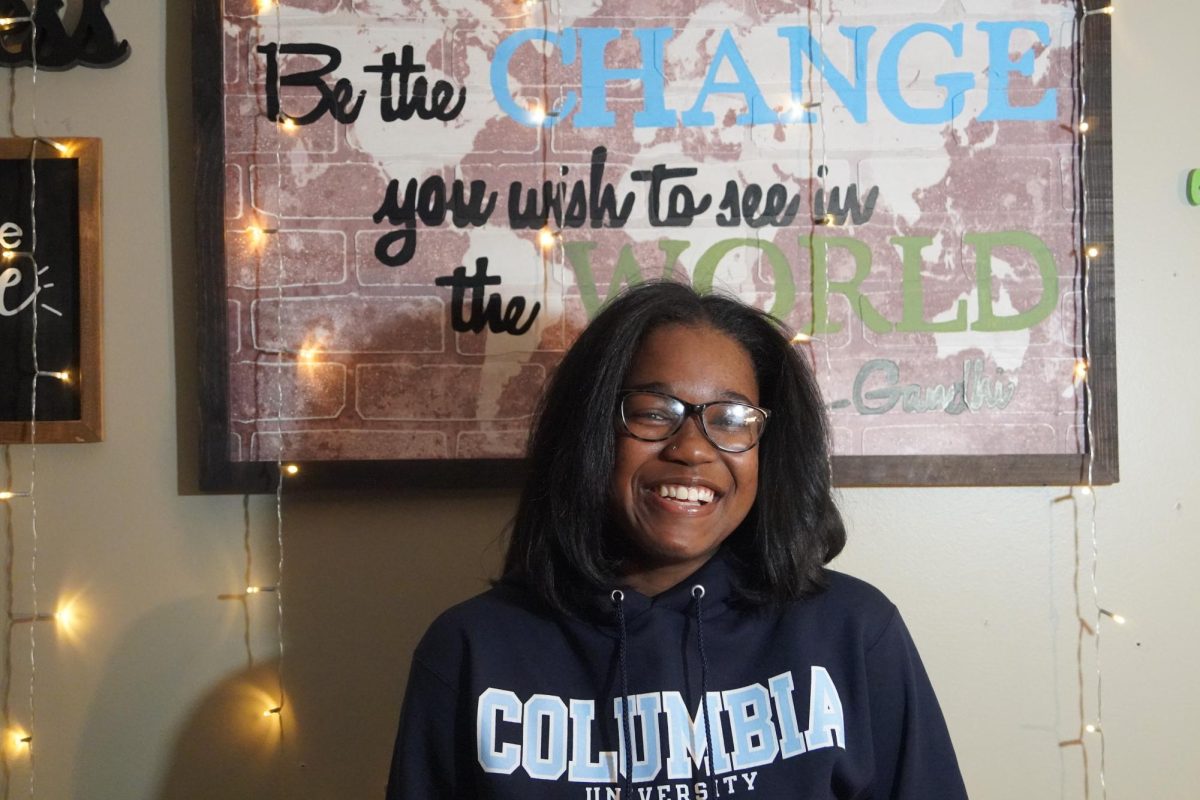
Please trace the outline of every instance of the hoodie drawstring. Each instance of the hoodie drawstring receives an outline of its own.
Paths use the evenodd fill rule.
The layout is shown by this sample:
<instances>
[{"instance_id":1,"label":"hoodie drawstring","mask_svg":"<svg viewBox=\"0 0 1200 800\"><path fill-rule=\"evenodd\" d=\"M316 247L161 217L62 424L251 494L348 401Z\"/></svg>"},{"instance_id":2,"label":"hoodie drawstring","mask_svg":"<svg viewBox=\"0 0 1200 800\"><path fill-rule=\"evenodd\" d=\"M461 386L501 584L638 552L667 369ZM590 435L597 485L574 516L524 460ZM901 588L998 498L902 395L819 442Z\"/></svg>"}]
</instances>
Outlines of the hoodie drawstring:
<instances>
[{"instance_id":1,"label":"hoodie drawstring","mask_svg":"<svg viewBox=\"0 0 1200 800\"><path fill-rule=\"evenodd\" d=\"M633 746L627 656L627 633L623 607L624 593L616 588L610 595L616 608L619 632L619 663L621 674L623 698L622 702L625 752L625 778L622 785L621 798L630 798L632 794L632 754Z\"/></svg>"},{"instance_id":2,"label":"hoodie drawstring","mask_svg":"<svg viewBox=\"0 0 1200 800\"><path fill-rule=\"evenodd\" d=\"M702 599L706 593L703 585L698 584L692 587L696 620L697 641L701 664L701 704L704 722L708 759L708 781L710 794L714 793L715 760L709 715L707 679L708 667L704 646L702 619Z\"/></svg>"}]
</instances>

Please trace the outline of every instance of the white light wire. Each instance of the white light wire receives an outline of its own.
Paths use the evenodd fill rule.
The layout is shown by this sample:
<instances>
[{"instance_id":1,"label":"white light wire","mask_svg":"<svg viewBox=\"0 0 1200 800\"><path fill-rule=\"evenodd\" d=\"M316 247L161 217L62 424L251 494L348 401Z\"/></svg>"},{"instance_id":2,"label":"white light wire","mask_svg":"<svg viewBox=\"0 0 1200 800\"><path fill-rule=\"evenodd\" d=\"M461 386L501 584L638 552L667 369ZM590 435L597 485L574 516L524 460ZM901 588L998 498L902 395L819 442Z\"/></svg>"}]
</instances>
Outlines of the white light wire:
<instances>
[{"instance_id":1,"label":"white light wire","mask_svg":"<svg viewBox=\"0 0 1200 800\"><path fill-rule=\"evenodd\" d=\"M30 191L30 244L29 249L34 285L32 308L32 348L33 372L31 393L30 448L30 479L29 488L31 553L30 568L31 613L35 620L38 616L37 562L39 541L37 525L36 479L37 469L37 392L40 369L38 347L40 272L37 256L37 234L36 191L37 187L36 154L38 141L37 122L37 80L39 67L37 57L37 12L38 0L33 0L30 13L30 48L32 68L30 103L31 110ZM30 732L29 749L29 797L34 798L36 788L35 743L33 737L36 732L36 624L29 626L30 670L28 703Z\"/></svg>"},{"instance_id":2,"label":"white light wire","mask_svg":"<svg viewBox=\"0 0 1200 800\"><path fill-rule=\"evenodd\" d=\"M1090 246L1087 198L1088 181L1087 172L1088 133L1080 132L1080 182L1081 224L1080 261L1083 271L1082 293L1083 329L1083 360L1086 378L1079 383L1084 393L1085 407L1087 485L1090 500L1091 578L1093 600L1095 607L1094 643L1096 678L1096 732L1099 737L1100 754L1099 775L1102 799L1107 797L1106 771L1106 733L1103 721L1103 681L1101 655L1101 634L1104 613L1099 597L1098 575L1099 545L1097 520L1098 500L1094 484L1095 446L1094 415L1094 396L1090 383L1092 375L1091 352L1091 260L1086 253ZM1088 99L1086 77L1086 21L1092 14L1087 11L1085 0L1080 0L1081 15L1077 13L1078 49L1078 90L1081 104L1078 119L1072 121L1072 130L1078 130L1079 121L1087 119Z\"/></svg>"},{"instance_id":3,"label":"white light wire","mask_svg":"<svg viewBox=\"0 0 1200 800\"><path fill-rule=\"evenodd\" d=\"M278 691L277 706L280 710L277 714L282 752L284 729L283 717L284 697L284 603L283 593L285 549L283 515L283 452L285 440L282 423L284 411L282 376L284 350L282 316L286 265L283 250L283 138L279 127L285 116L282 111L282 85L281 68L275 70L275 91L280 110L278 119L271 120L275 140L277 233L274 238L278 263L277 281L276 334L279 338L276 361L277 417L276 424L279 440L276 452L275 518L276 524L276 540L278 557L275 595L276 601L276 629L278 644L277 679ZM283 35L282 30L282 0L277 0L274 5L274 18L278 45L277 58L282 62Z\"/></svg>"}]
</instances>

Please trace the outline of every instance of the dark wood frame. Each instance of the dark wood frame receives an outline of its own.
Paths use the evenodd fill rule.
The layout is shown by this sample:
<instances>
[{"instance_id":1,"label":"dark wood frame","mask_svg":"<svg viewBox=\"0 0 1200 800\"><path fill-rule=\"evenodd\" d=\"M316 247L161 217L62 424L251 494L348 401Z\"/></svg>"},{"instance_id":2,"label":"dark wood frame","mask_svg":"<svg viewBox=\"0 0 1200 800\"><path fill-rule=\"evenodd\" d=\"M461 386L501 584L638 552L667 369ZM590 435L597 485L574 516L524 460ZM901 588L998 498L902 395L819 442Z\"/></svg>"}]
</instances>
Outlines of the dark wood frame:
<instances>
[{"instance_id":1,"label":"dark wood frame","mask_svg":"<svg viewBox=\"0 0 1200 800\"><path fill-rule=\"evenodd\" d=\"M80 399L80 418L76 420L37 421L36 432L29 421L0 421L0 443L75 443L103 441L102 322L102 181L101 177L102 151L101 140L96 138L55 137L51 139L0 138L0 158L28 160L36 147L37 160L74 159L78 160L78 237L79 253L78 264L80 361L77 374L71 377L77 383ZM64 146L65 152L51 146L50 141Z\"/></svg>"},{"instance_id":2,"label":"dark wood frame","mask_svg":"<svg viewBox=\"0 0 1200 800\"><path fill-rule=\"evenodd\" d=\"M1080 55L1086 65L1076 89L1088 98L1087 113L1092 123L1088 138L1084 213L1090 240L1102 252L1085 266L1090 269L1088 307L1092 318L1088 350L1091 409L1089 454L962 456L837 456L833 461L834 480L840 486L984 486L1110 484L1118 480L1117 404L1112 190L1111 17L1101 13L1082 14L1108 6L1107 0L1079 0L1078 8L1085 35ZM228 369L225 338L227 334L224 277L223 163L224 155L222 59L213 55L222 53L221 3L193 0L193 80L196 133L196 247L200 277L199 355L201 368L201 490L213 492L271 492L280 484L275 462L234 462L229 459ZM332 488L489 486L500 487L521 485L526 472L522 460L431 461L305 462L299 474L286 478L289 488Z\"/></svg>"}]
</instances>

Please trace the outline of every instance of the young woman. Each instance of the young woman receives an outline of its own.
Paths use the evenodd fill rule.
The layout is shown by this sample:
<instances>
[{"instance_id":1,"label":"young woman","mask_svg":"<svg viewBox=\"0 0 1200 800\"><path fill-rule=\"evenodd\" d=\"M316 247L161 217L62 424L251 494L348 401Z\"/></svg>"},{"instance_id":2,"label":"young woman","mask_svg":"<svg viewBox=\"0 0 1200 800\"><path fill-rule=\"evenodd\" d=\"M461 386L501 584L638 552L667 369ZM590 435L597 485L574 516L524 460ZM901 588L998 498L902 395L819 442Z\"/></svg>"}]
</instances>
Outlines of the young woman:
<instances>
[{"instance_id":1,"label":"young woman","mask_svg":"<svg viewBox=\"0 0 1200 800\"><path fill-rule=\"evenodd\" d=\"M414 656L388 788L389 800L457 798L706 800L713 797L958 799L966 796L944 720L912 641L892 603L867 584L823 568L843 547L846 534L831 495L827 422L814 375L774 319L727 297L698 294L684 284L654 283L628 290L600 313L567 353L545 394L529 449L530 472L514 521L503 577L492 590L446 612L430 628Z\"/></svg>"}]
</instances>

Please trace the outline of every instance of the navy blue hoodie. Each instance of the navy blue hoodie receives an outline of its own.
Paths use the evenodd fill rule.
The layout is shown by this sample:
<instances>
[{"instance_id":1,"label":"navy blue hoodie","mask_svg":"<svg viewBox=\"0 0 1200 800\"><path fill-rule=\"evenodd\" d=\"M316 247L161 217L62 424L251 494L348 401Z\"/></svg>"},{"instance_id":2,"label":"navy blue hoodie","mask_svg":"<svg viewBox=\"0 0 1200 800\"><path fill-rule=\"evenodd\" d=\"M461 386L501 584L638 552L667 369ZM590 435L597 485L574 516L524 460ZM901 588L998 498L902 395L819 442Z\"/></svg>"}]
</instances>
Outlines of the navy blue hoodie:
<instances>
[{"instance_id":1,"label":"navy blue hoodie","mask_svg":"<svg viewBox=\"0 0 1200 800\"><path fill-rule=\"evenodd\" d=\"M851 798L955 800L967 797L943 717L911 638L894 606L876 589L854 578L828 571L828 587L814 596L780 606L753 609L738 603L731 563L720 553L687 580L654 598L629 590L597 598L595 612L576 619L553 613L521 586L509 581L444 613L430 628L414 655L388 787L388 800L439 800L443 798L502 798L516 800L706 800L736 796L747 800ZM707 724L698 698L707 697Z\"/></svg>"}]
</instances>

